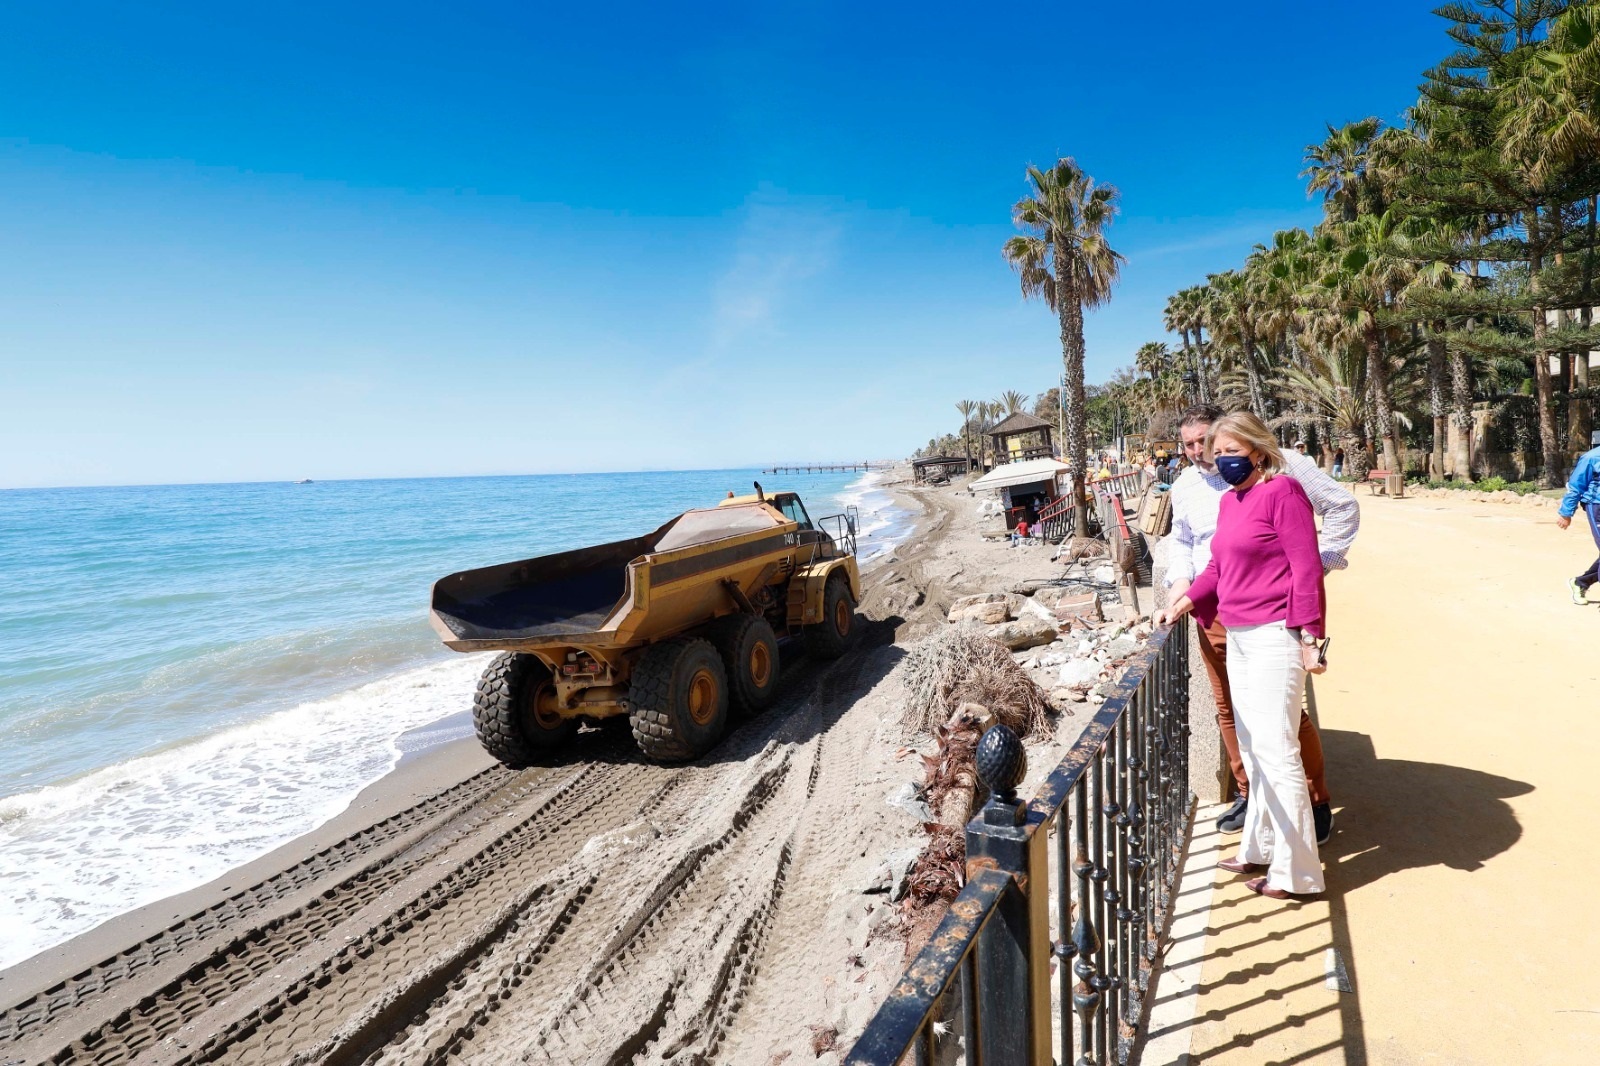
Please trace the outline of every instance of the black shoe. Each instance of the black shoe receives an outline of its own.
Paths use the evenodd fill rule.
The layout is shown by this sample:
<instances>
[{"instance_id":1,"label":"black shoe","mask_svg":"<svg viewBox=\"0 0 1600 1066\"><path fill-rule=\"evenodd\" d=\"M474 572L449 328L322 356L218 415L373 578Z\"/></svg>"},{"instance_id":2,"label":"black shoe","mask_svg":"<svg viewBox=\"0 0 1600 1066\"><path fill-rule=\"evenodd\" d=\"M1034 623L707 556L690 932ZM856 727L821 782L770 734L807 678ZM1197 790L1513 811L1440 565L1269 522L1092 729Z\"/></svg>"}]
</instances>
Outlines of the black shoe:
<instances>
[{"instance_id":1,"label":"black shoe","mask_svg":"<svg viewBox=\"0 0 1600 1066\"><path fill-rule=\"evenodd\" d=\"M1334 819L1330 804L1325 803L1312 806L1316 835L1316 841L1319 846L1324 844L1329 840L1334 824Z\"/></svg>"},{"instance_id":2,"label":"black shoe","mask_svg":"<svg viewBox=\"0 0 1600 1066\"><path fill-rule=\"evenodd\" d=\"M1245 821L1247 806L1247 797L1237 798L1232 807L1217 820L1216 827L1222 834L1233 835L1241 833Z\"/></svg>"}]
</instances>

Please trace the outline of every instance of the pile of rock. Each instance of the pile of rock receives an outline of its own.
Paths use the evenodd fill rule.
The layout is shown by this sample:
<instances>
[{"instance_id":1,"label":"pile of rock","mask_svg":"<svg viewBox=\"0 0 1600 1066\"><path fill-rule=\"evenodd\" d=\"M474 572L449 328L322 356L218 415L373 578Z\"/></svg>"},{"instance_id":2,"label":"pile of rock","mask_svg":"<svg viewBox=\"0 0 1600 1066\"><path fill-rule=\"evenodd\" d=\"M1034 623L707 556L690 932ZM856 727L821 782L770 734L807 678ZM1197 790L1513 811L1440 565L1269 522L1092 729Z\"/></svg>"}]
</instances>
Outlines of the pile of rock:
<instances>
[{"instance_id":1,"label":"pile of rock","mask_svg":"<svg viewBox=\"0 0 1600 1066\"><path fill-rule=\"evenodd\" d=\"M1120 677L1127 660L1139 651L1151 631L1150 623L1140 620L1125 621L1120 604L1110 606L1111 619L1098 589L1085 583L1018 585L1016 591L983 593L961 598L950 607L949 622L974 627L1011 650L1014 658L1048 694L1052 708L1069 713L1076 704L1100 704ZM1091 576L1100 584L1100 574Z\"/></svg>"}]
</instances>

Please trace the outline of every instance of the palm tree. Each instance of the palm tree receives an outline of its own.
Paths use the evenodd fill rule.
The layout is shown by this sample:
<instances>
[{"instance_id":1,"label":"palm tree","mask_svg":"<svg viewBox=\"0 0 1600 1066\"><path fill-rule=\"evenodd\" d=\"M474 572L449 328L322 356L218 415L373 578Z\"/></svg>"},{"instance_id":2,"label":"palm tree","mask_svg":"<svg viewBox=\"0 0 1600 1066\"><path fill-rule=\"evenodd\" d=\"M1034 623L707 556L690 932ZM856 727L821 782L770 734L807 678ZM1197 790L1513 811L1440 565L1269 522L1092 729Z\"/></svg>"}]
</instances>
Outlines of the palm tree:
<instances>
[{"instance_id":1,"label":"palm tree","mask_svg":"<svg viewBox=\"0 0 1600 1066\"><path fill-rule=\"evenodd\" d=\"M1159 342L1146 342L1135 352L1135 368L1138 372L1146 374L1153 381L1170 369L1172 356L1166 344Z\"/></svg>"},{"instance_id":2,"label":"palm tree","mask_svg":"<svg viewBox=\"0 0 1600 1066\"><path fill-rule=\"evenodd\" d=\"M1305 167L1301 176L1309 178L1308 193L1323 193L1330 219L1354 220L1362 205L1369 177L1370 149L1381 128L1381 121L1373 116L1336 128L1328 123L1326 137L1322 143L1305 146Z\"/></svg>"},{"instance_id":3,"label":"palm tree","mask_svg":"<svg viewBox=\"0 0 1600 1066\"><path fill-rule=\"evenodd\" d=\"M1028 398L1026 394L1012 390L1008 390L999 396L997 402L1007 416L1020 412L1026 403Z\"/></svg>"},{"instance_id":4,"label":"palm tree","mask_svg":"<svg viewBox=\"0 0 1600 1066\"><path fill-rule=\"evenodd\" d=\"M1072 468L1075 529L1081 532L1088 526L1083 490L1087 464L1087 442L1085 422L1083 311L1106 304L1125 258L1110 247L1103 231L1116 217L1118 194L1114 186L1099 185L1070 158L1063 158L1047 171L1031 166L1026 173L1033 192L1013 205L1013 221L1025 234L1009 238L1002 249L1006 259L1018 273L1024 298L1041 297L1058 316L1065 369L1067 458Z\"/></svg>"},{"instance_id":5,"label":"palm tree","mask_svg":"<svg viewBox=\"0 0 1600 1066\"><path fill-rule=\"evenodd\" d=\"M1326 355L1312 354L1304 366L1286 366L1277 386L1279 393L1298 407L1303 407L1329 426L1334 438L1346 454L1350 475L1359 480L1366 476L1366 459L1362 438L1368 415L1366 408L1365 355L1357 345L1346 345Z\"/></svg>"},{"instance_id":6,"label":"palm tree","mask_svg":"<svg viewBox=\"0 0 1600 1066\"><path fill-rule=\"evenodd\" d=\"M972 469L972 457L970 443L970 435L972 419L978 408L978 402L968 399L963 399L955 405L963 420L961 432L964 456L967 462L968 470Z\"/></svg>"},{"instance_id":7,"label":"palm tree","mask_svg":"<svg viewBox=\"0 0 1600 1066\"><path fill-rule=\"evenodd\" d=\"M1383 449L1385 469L1398 474L1404 471L1391 390L1389 354L1385 349L1384 323L1400 292L1411 282L1412 264L1398 253L1395 238L1399 221L1392 211L1379 216L1362 215L1351 221L1335 224L1321 240L1320 249L1324 254L1320 284L1333 310L1352 319L1366 348L1368 384L1372 394L1372 418Z\"/></svg>"},{"instance_id":8,"label":"palm tree","mask_svg":"<svg viewBox=\"0 0 1600 1066\"><path fill-rule=\"evenodd\" d=\"M1246 275L1240 271L1228 271L1208 276L1208 286L1217 296L1212 323L1214 335L1220 334L1226 344L1219 370L1232 369L1243 383L1249 408L1263 419L1270 417L1267 407L1262 370L1257 344L1259 308ZM1229 352L1235 357L1231 362L1226 358Z\"/></svg>"}]
</instances>

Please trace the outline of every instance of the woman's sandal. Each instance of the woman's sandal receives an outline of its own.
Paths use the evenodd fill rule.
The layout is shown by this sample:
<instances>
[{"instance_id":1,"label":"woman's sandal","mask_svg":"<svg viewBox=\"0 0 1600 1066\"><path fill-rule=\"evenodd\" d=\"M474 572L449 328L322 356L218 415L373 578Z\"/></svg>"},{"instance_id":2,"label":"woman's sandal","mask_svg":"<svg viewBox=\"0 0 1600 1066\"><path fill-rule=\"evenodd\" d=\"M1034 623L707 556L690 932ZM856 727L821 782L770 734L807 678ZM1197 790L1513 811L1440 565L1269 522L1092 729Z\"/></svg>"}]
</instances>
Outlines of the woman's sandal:
<instances>
[{"instance_id":1,"label":"woman's sandal","mask_svg":"<svg viewBox=\"0 0 1600 1066\"><path fill-rule=\"evenodd\" d=\"M1242 875L1260 873L1268 868L1262 864L1244 862L1232 859L1218 861L1218 867L1228 872Z\"/></svg>"},{"instance_id":2,"label":"woman's sandal","mask_svg":"<svg viewBox=\"0 0 1600 1066\"><path fill-rule=\"evenodd\" d=\"M1276 900L1288 900L1294 898L1293 894L1271 886L1265 877L1259 877L1247 882L1245 887L1256 894Z\"/></svg>"}]
</instances>

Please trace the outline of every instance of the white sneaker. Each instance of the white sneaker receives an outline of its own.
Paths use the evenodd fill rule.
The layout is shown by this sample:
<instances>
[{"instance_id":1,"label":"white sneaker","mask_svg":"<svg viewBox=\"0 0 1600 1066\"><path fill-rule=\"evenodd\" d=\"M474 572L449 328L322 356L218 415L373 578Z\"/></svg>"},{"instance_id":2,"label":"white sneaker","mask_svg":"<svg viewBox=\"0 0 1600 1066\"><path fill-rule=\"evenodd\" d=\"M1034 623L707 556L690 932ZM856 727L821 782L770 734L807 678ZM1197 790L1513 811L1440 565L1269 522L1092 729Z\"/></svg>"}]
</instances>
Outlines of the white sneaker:
<instances>
[{"instance_id":1,"label":"white sneaker","mask_svg":"<svg viewBox=\"0 0 1600 1066\"><path fill-rule=\"evenodd\" d=\"M1569 587L1572 597L1572 602L1577 605L1587 606L1588 602L1586 590L1579 585L1576 579L1569 581Z\"/></svg>"}]
</instances>

